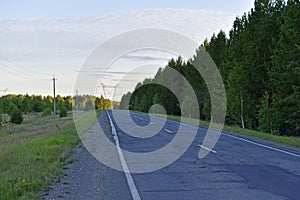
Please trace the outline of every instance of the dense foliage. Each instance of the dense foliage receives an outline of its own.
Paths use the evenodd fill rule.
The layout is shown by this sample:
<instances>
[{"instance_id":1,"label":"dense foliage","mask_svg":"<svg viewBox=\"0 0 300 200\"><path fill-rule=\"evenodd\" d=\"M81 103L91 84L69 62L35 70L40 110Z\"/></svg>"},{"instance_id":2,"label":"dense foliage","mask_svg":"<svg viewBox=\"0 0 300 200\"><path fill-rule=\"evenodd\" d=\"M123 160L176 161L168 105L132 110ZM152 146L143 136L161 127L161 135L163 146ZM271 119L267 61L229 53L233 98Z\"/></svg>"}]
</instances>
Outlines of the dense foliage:
<instances>
[{"instance_id":1,"label":"dense foliage","mask_svg":"<svg viewBox=\"0 0 300 200\"><path fill-rule=\"evenodd\" d=\"M180 80L167 76L165 72L168 67L175 69L185 77L191 84L197 96L200 110L200 119L206 120L210 118L210 101L206 86L202 78L192 65L194 59L198 56L201 49L205 49L215 62L221 73L227 92L227 114L226 123L237 125L251 129L257 129L274 134L289 135L300 135L300 52L299 48L300 42L300 0L290 0L286 2L282 0L255 0L253 9L241 17L237 17L228 36L222 31L211 37L210 41L206 40L191 60L185 62L180 58L170 60L166 69L160 69L153 79L147 79L142 83L138 84L133 94L129 93L123 96L120 105L121 109L130 109L142 111L147 111L154 104L160 104L164 106L168 114L180 115L180 107L177 100L173 94L165 88L157 85L149 87L149 83L159 79L172 82L182 91ZM190 116L194 115L193 105L190 105Z\"/></svg>"},{"instance_id":2,"label":"dense foliage","mask_svg":"<svg viewBox=\"0 0 300 200\"><path fill-rule=\"evenodd\" d=\"M43 116L51 115L53 110L53 97L49 96L44 97L39 95L14 95L10 94L5 96L0 97L0 124L2 121L2 117L1 113L4 114L8 114L10 117L10 122L18 124L23 121L22 115L28 113L39 113L41 112ZM113 105L111 101L102 97L97 97L89 95L83 95L75 97L68 96L64 97L58 95L56 98L57 105L57 109L59 112L60 117L66 116L67 111L72 110L72 106L74 106L74 109L83 110L99 109L100 110L109 110L113 108Z\"/></svg>"},{"instance_id":3,"label":"dense foliage","mask_svg":"<svg viewBox=\"0 0 300 200\"><path fill-rule=\"evenodd\" d=\"M39 95L16 95L10 94L5 96L0 97L0 108L2 108L2 113L5 113L10 114L10 113L14 107L15 108L19 110L23 113L43 112L46 108L47 109L53 110L53 97L49 96L43 97ZM59 94L56 98L57 104L57 109L59 110L60 108L65 107L69 110L71 110L72 106L73 98L70 96L65 97L61 97Z\"/></svg>"},{"instance_id":4,"label":"dense foliage","mask_svg":"<svg viewBox=\"0 0 300 200\"><path fill-rule=\"evenodd\" d=\"M11 111L10 116L10 122L16 124L21 124L23 121L23 115L21 111L19 109L15 108Z\"/></svg>"},{"instance_id":5,"label":"dense foliage","mask_svg":"<svg viewBox=\"0 0 300 200\"><path fill-rule=\"evenodd\" d=\"M59 117L62 118L67 116L69 114L67 112L69 111L64 107L62 107L59 112Z\"/></svg>"}]
</instances>

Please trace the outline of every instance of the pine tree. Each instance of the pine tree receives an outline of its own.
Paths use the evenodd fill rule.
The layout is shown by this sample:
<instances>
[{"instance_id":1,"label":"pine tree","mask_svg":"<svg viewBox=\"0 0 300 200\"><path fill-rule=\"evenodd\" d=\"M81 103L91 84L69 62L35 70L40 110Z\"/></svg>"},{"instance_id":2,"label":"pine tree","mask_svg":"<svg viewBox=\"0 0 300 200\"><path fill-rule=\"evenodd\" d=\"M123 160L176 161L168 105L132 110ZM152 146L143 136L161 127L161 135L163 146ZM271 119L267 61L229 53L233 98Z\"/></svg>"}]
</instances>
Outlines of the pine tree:
<instances>
[{"instance_id":1,"label":"pine tree","mask_svg":"<svg viewBox=\"0 0 300 200\"><path fill-rule=\"evenodd\" d=\"M281 134L294 135L300 135L299 110L300 104L299 100L300 74L300 52L297 47L297 44L300 44L300 4L299 0L289 0L283 14L283 20L284 22L280 30L280 37L277 48L274 51L273 63L274 67L270 71L270 83L273 89L274 109L279 113L278 124L278 129Z\"/></svg>"},{"instance_id":2,"label":"pine tree","mask_svg":"<svg viewBox=\"0 0 300 200\"><path fill-rule=\"evenodd\" d=\"M218 68L220 68L221 64L222 64L224 59L224 55L227 45L227 40L225 32L221 30L217 35L216 37L214 33L207 47L206 48L207 51L215 63Z\"/></svg>"}]
</instances>

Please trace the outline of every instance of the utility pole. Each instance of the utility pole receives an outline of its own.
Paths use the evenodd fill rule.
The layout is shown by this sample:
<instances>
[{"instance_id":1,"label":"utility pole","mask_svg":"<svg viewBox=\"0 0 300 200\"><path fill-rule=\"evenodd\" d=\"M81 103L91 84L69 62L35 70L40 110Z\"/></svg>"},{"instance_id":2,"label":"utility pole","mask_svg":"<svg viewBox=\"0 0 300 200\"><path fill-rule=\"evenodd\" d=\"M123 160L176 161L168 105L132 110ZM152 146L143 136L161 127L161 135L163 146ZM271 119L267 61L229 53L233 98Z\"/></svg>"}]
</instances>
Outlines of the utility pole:
<instances>
[{"instance_id":1,"label":"utility pole","mask_svg":"<svg viewBox=\"0 0 300 200\"><path fill-rule=\"evenodd\" d=\"M102 87L104 96L104 98L108 99L109 97L108 98L107 93L111 94L116 91L117 86L105 85L102 83L101 82L101 86L97 86L97 88L100 87ZM114 89L112 91L106 90L108 89Z\"/></svg>"},{"instance_id":2,"label":"utility pole","mask_svg":"<svg viewBox=\"0 0 300 200\"><path fill-rule=\"evenodd\" d=\"M78 110L79 104L78 91L79 90L76 90L76 94L75 103L75 108L77 112Z\"/></svg>"},{"instance_id":3,"label":"utility pole","mask_svg":"<svg viewBox=\"0 0 300 200\"><path fill-rule=\"evenodd\" d=\"M101 82L101 86L97 86L97 88L102 86L104 97L105 99L109 99L109 96L108 98L107 93L111 95L112 95L111 105L112 109L114 105L113 97L114 98L117 86L118 85L113 86L105 85L102 83ZM107 89L111 89L112 90L107 90Z\"/></svg>"},{"instance_id":4,"label":"utility pole","mask_svg":"<svg viewBox=\"0 0 300 200\"><path fill-rule=\"evenodd\" d=\"M53 75L53 80L52 78L53 82L53 89L54 97L53 95L54 103L54 113L52 114L56 115L56 93L55 86L55 82L57 79L56 80L55 75Z\"/></svg>"}]
</instances>

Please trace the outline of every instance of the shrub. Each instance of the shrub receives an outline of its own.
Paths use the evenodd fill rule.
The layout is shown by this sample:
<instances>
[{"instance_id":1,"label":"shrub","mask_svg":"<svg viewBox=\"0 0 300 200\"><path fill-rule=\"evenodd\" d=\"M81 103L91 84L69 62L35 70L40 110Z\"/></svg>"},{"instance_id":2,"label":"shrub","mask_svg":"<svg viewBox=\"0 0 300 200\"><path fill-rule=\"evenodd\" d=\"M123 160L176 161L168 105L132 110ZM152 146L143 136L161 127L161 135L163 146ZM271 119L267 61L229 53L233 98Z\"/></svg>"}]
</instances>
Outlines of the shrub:
<instances>
[{"instance_id":1,"label":"shrub","mask_svg":"<svg viewBox=\"0 0 300 200\"><path fill-rule=\"evenodd\" d=\"M35 112L42 112L43 110L43 106L41 100L36 99L34 100L33 101L32 106L32 110Z\"/></svg>"},{"instance_id":2,"label":"shrub","mask_svg":"<svg viewBox=\"0 0 300 200\"><path fill-rule=\"evenodd\" d=\"M16 108L12 110L10 114L10 122L16 124L21 124L23 121L23 115L21 111L18 109Z\"/></svg>"},{"instance_id":3,"label":"shrub","mask_svg":"<svg viewBox=\"0 0 300 200\"><path fill-rule=\"evenodd\" d=\"M46 108L45 110L44 108L42 115L43 117L48 116L52 114L52 110L48 108Z\"/></svg>"},{"instance_id":4,"label":"shrub","mask_svg":"<svg viewBox=\"0 0 300 200\"><path fill-rule=\"evenodd\" d=\"M67 115L67 109L64 107L63 106L60 110L59 115L60 118L68 116Z\"/></svg>"},{"instance_id":5,"label":"shrub","mask_svg":"<svg viewBox=\"0 0 300 200\"><path fill-rule=\"evenodd\" d=\"M17 110L18 108L14 103L10 102L8 105L7 112L7 114L11 115L13 111Z\"/></svg>"}]
</instances>

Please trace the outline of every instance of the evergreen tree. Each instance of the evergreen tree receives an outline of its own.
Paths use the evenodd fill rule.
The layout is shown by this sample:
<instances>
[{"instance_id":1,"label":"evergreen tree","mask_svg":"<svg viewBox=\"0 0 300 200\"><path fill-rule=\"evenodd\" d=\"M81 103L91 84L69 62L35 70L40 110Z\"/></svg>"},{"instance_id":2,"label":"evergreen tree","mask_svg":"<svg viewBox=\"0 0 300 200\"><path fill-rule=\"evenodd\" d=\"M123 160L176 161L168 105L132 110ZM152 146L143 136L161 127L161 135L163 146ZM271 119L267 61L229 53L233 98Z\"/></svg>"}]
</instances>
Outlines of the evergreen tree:
<instances>
[{"instance_id":1,"label":"evergreen tree","mask_svg":"<svg viewBox=\"0 0 300 200\"><path fill-rule=\"evenodd\" d=\"M16 107L18 106L15 106L12 111L11 111L9 115L10 117L10 122L16 124L21 124L23 121L23 115L21 111Z\"/></svg>"},{"instance_id":2,"label":"evergreen tree","mask_svg":"<svg viewBox=\"0 0 300 200\"><path fill-rule=\"evenodd\" d=\"M293 134L300 135L299 128L300 124L299 123L299 107L300 107L299 96L300 76L299 69L300 71L300 52L297 47L300 42L300 4L299 0L289 0L283 12L283 24L280 30L280 37L277 48L274 51L273 63L274 67L269 72L271 78L270 83L273 89L273 95L274 103L273 108L279 113L278 124L278 129L281 134Z\"/></svg>"},{"instance_id":3,"label":"evergreen tree","mask_svg":"<svg viewBox=\"0 0 300 200\"><path fill-rule=\"evenodd\" d=\"M214 33L207 47L206 48L207 51L219 69L224 60L225 52L227 45L227 40L225 32L221 30L217 35L216 37Z\"/></svg>"}]
</instances>

